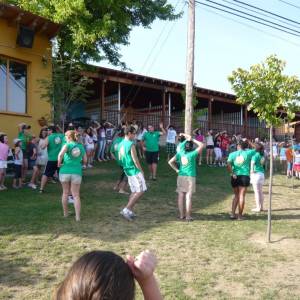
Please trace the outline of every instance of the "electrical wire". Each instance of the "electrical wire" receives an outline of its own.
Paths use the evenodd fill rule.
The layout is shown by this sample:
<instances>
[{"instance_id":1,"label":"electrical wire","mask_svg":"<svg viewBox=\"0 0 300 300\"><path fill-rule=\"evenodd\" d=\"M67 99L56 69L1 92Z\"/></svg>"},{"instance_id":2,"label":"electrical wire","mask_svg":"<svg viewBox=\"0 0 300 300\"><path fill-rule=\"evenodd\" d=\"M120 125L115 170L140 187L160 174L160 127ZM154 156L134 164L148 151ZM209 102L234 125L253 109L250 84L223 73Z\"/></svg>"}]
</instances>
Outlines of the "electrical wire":
<instances>
[{"instance_id":1,"label":"electrical wire","mask_svg":"<svg viewBox=\"0 0 300 300\"><path fill-rule=\"evenodd\" d=\"M220 8L204 3L198 1L194 1L198 4L206 6L220 11L225 12L229 14L234 15L243 19L244 19L260 24L265 26L268 27L281 31L294 36L300 37L300 35L294 33L268 24L263 22L258 21L232 12L224 9Z\"/></svg>"},{"instance_id":2,"label":"electrical wire","mask_svg":"<svg viewBox=\"0 0 300 300\"><path fill-rule=\"evenodd\" d=\"M300 31L298 31L296 30L282 25L265 19L248 13L231 7L226 5L221 4L211 0L205 0L203 1L209 2L227 9L229 9L236 12L241 13L250 17L251 17L255 18L261 21L267 22L273 25L281 27L284 29L288 30L293 31L300 34ZM238 0L234 0L232 1L236 1ZM238 2L240 2L239 0Z\"/></svg>"},{"instance_id":3,"label":"electrical wire","mask_svg":"<svg viewBox=\"0 0 300 300\"><path fill-rule=\"evenodd\" d=\"M204 8L202 9L212 14L219 16L223 18L231 21L238 24L242 25L251 29L259 32L269 36L283 41L291 44L295 46L300 48L300 43L297 43L287 39L283 38L279 36L263 30L249 24L241 22L237 20L226 16L222 14L212 10L209 8Z\"/></svg>"},{"instance_id":4,"label":"electrical wire","mask_svg":"<svg viewBox=\"0 0 300 300\"><path fill-rule=\"evenodd\" d=\"M252 8L247 8L247 10L269 18L274 20L279 21L279 20L277 20L281 18L274 16L271 15L271 16L266 13L262 12L258 10L250 9ZM227 0L220 0L222 1L229 4L234 5L237 7L245 9L245 7L243 5L232 2ZM297 25L290 22L284 20L280 20L281 23L283 23L290 26L293 26L300 29L300 25Z\"/></svg>"},{"instance_id":5,"label":"electrical wire","mask_svg":"<svg viewBox=\"0 0 300 300\"><path fill-rule=\"evenodd\" d=\"M278 1L286 4L295 8L300 9L300 6L298 6L292 3L282 0L278 0Z\"/></svg>"}]
</instances>

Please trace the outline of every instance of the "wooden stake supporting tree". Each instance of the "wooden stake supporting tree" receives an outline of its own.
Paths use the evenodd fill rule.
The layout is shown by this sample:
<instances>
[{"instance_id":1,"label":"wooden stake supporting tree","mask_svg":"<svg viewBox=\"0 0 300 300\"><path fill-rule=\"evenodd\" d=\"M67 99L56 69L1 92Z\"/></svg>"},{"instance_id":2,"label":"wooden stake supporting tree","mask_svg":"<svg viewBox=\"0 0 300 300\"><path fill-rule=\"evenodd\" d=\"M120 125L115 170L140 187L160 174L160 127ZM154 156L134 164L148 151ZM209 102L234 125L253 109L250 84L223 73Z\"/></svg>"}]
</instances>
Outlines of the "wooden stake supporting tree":
<instances>
[{"instance_id":1,"label":"wooden stake supporting tree","mask_svg":"<svg viewBox=\"0 0 300 300\"><path fill-rule=\"evenodd\" d=\"M300 110L299 100L300 98L300 80L295 76L289 76L282 74L285 67L285 62L277 58L277 55L271 55L263 63L251 66L249 71L240 68L234 71L228 78L237 97L237 102L241 104L247 105L247 109L254 111L260 120L266 122L270 135L270 167L269 190L268 226L267 233L267 241L271 242L271 223L272 201L273 162L273 149L272 145L273 139L273 128L283 123L282 113L286 115L287 120L293 120L296 112Z\"/></svg>"}]
</instances>

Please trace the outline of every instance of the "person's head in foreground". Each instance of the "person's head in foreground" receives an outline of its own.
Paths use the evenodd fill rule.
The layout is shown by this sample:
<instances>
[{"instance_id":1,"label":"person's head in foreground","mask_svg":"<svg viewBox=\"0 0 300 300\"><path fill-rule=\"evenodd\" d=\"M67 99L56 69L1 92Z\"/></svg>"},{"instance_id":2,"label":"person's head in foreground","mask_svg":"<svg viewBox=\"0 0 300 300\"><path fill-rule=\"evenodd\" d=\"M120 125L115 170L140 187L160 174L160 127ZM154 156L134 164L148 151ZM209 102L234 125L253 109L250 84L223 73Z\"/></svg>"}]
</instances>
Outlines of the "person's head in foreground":
<instances>
[{"instance_id":1,"label":"person's head in foreground","mask_svg":"<svg viewBox=\"0 0 300 300\"><path fill-rule=\"evenodd\" d=\"M134 140L136 134L136 130L133 126L129 126L125 128L124 132L125 136L127 136L129 140Z\"/></svg>"},{"instance_id":2,"label":"person's head in foreground","mask_svg":"<svg viewBox=\"0 0 300 300\"><path fill-rule=\"evenodd\" d=\"M185 151L188 152L193 151L194 145L192 141L187 141L184 147Z\"/></svg>"},{"instance_id":3,"label":"person's head in foreground","mask_svg":"<svg viewBox=\"0 0 300 300\"><path fill-rule=\"evenodd\" d=\"M145 298L150 299L162 299L159 292L153 273L156 265L156 257L147 250L141 253L135 258L128 255L126 263L120 256L112 252L106 251L93 251L85 254L74 263L63 282L59 286L54 300L133 300L135 297L135 279L137 280L143 291Z\"/></svg>"}]
</instances>

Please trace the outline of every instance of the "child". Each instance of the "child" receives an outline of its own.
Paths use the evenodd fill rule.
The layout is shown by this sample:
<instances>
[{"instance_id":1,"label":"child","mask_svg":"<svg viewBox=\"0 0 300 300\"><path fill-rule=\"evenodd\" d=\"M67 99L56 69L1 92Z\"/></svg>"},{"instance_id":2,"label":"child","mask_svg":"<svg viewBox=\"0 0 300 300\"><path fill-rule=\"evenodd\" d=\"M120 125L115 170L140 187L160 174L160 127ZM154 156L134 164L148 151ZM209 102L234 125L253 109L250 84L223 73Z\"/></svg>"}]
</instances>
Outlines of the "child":
<instances>
[{"instance_id":1,"label":"child","mask_svg":"<svg viewBox=\"0 0 300 300\"><path fill-rule=\"evenodd\" d=\"M22 187L22 174L23 156L23 152L21 146L22 146L22 142L20 139L16 138L15 140L14 138L14 147L15 145L14 154L14 162L15 174L12 187L15 189L23 188Z\"/></svg>"},{"instance_id":2,"label":"child","mask_svg":"<svg viewBox=\"0 0 300 300\"><path fill-rule=\"evenodd\" d=\"M89 129L86 129L84 137L84 143L87 156L88 164L87 162L87 167L89 168L93 167L92 162L93 164L94 148L93 132L91 128L87 128Z\"/></svg>"},{"instance_id":3,"label":"child","mask_svg":"<svg viewBox=\"0 0 300 300\"><path fill-rule=\"evenodd\" d=\"M300 179L300 150L295 150L294 155L294 164L293 168L295 173L296 179Z\"/></svg>"},{"instance_id":4,"label":"child","mask_svg":"<svg viewBox=\"0 0 300 300\"><path fill-rule=\"evenodd\" d=\"M33 170L32 176L29 184L28 185L29 188L35 189L37 188L36 184L35 184L38 173L38 168L36 164L38 151L37 146L37 140L35 136L32 136L29 140L29 142L27 146L28 158L28 167Z\"/></svg>"},{"instance_id":5,"label":"child","mask_svg":"<svg viewBox=\"0 0 300 300\"><path fill-rule=\"evenodd\" d=\"M2 133L0 135L0 191L6 190L7 189L4 184L5 177L6 173L7 165L7 161L9 150L8 142L8 138L6 134Z\"/></svg>"},{"instance_id":6,"label":"child","mask_svg":"<svg viewBox=\"0 0 300 300\"><path fill-rule=\"evenodd\" d=\"M194 130L193 133L195 137L195 141L196 140L202 143L204 142L204 135L202 133L200 128L198 128ZM202 163L202 150L199 155L198 163L199 167Z\"/></svg>"},{"instance_id":7,"label":"child","mask_svg":"<svg viewBox=\"0 0 300 300\"><path fill-rule=\"evenodd\" d=\"M175 155L176 151L176 138L177 134L176 131L172 125L169 125L168 129L167 130L166 147L167 154L168 156L168 160L173 156Z\"/></svg>"},{"instance_id":8,"label":"child","mask_svg":"<svg viewBox=\"0 0 300 300\"><path fill-rule=\"evenodd\" d=\"M293 174L293 151L291 147L290 147L288 148L287 148L285 153L287 162L287 167L286 172L287 178L292 178Z\"/></svg>"}]
</instances>

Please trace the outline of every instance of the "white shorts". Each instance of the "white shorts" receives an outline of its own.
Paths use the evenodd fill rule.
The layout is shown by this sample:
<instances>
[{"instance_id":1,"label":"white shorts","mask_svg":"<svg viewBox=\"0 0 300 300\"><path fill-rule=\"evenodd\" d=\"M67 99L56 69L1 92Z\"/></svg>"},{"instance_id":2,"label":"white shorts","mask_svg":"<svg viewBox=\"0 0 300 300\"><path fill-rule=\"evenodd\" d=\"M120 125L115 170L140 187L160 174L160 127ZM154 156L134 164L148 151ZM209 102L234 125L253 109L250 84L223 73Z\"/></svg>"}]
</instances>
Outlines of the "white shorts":
<instances>
[{"instance_id":1,"label":"white shorts","mask_svg":"<svg viewBox=\"0 0 300 300\"><path fill-rule=\"evenodd\" d=\"M7 161L1 160L0 161L0 169L6 169L7 167Z\"/></svg>"},{"instance_id":2,"label":"white shorts","mask_svg":"<svg viewBox=\"0 0 300 300\"><path fill-rule=\"evenodd\" d=\"M257 172L259 173L252 173L250 177L250 181L252 185L253 184L258 185L256 184L263 185L264 183L265 177L263 173Z\"/></svg>"},{"instance_id":3,"label":"white shorts","mask_svg":"<svg viewBox=\"0 0 300 300\"><path fill-rule=\"evenodd\" d=\"M81 184L82 178L82 176L78 174L59 174L59 178L60 182L65 182L63 183L70 182L74 184Z\"/></svg>"},{"instance_id":4,"label":"white shorts","mask_svg":"<svg viewBox=\"0 0 300 300\"><path fill-rule=\"evenodd\" d=\"M134 193L145 192L147 189L144 177L142 173L138 173L138 174L131 176L127 176L128 178L128 183L130 187L131 192Z\"/></svg>"},{"instance_id":5,"label":"white shorts","mask_svg":"<svg viewBox=\"0 0 300 300\"><path fill-rule=\"evenodd\" d=\"M94 149L94 144L90 144L86 146L86 151L88 152L92 152Z\"/></svg>"},{"instance_id":6,"label":"white shorts","mask_svg":"<svg viewBox=\"0 0 300 300\"><path fill-rule=\"evenodd\" d=\"M221 148L216 148L215 146L214 151L215 155L215 159L218 160L222 159L222 153Z\"/></svg>"},{"instance_id":7,"label":"white shorts","mask_svg":"<svg viewBox=\"0 0 300 300\"><path fill-rule=\"evenodd\" d=\"M280 156L280 161L286 161L287 160L286 156Z\"/></svg>"}]
</instances>

